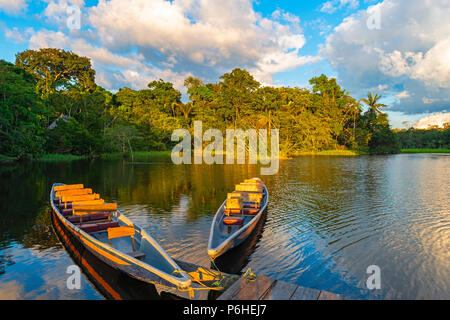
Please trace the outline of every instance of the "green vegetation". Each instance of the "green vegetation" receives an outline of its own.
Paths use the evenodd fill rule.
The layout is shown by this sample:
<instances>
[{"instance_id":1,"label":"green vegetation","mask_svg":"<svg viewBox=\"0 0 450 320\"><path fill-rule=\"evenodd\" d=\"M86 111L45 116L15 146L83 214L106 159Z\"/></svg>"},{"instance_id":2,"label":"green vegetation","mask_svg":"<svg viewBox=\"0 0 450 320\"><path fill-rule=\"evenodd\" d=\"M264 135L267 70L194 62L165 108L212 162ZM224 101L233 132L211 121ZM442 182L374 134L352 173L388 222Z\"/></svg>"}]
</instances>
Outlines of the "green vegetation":
<instances>
[{"instance_id":1,"label":"green vegetation","mask_svg":"<svg viewBox=\"0 0 450 320\"><path fill-rule=\"evenodd\" d=\"M40 156L34 160L40 161L44 161L48 162L53 161L70 161L84 159L88 158L89 157L85 156L67 155L61 154L47 154Z\"/></svg>"},{"instance_id":2,"label":"green vegetation","mask_svg":"<svg viewBox=\"0 0 450 320\"><path fill-rule=\"evenodd\" d=\"M160 80L149 82L147 89L135 90L124 87L114 94L95 84L95 73L88 58L80 57L73 53L57 49L28 50L17 55L15 65L0 60L0 154L9 159L23 159L36 158L46 162L56 159L76 159L80 157L97 157L110 158L127 156L131 161L145 161L160 156L167 156L175 143L170 140L174 129L185 128L192 132L194 120L203 121L203 130L215 128L224 132L229 128L280 130L280 152L283 157L300 154L334 154L351 155L365 153L398 153L401 148L414 148L418 146L405 146L403 133L391 131L378 94L369 93L367 98L357 101L333 79L323 75L310 79L311 90L299 88L261 86L246 70L236 69L221 76L217 83L204 83L201 79L189 77L184 82L189 100L185 104L181 99L182 95L171 83ZM438 145L447 148L449 139L447 132L443 139L447 146ZM364 112L361 104L366 104L369 108ZM57 155L74 155L62 157Z\"/></svg>"},{"instance_id":3,"label":"green vegetation","mask_svg":"<svg viewBox=\"0 0 450 320\"><path fill-rule=\"evenodd\" d=\"M5 155L0 155L0 163L10 163L16 161L17 159L13 157L3 156Z\"/></svg>"},{"instance_id":4,"label":"green vegetation","mask_svg":"<svg viewBox=\"0 0 450 320\"><path fill-rule=\"evenodd\" d=\"M160 160L166 160L171 158L171 151L146 151L144 152L122 153L121 152L111 153L107 153L101 154L100 158L103 159L109 159L107 160L124 158L138 162L142 162Z\"/></svg>"},{"instance_id":5,"label":"green vegetation","mask_svg":"<svg viewBox=\"0 0 450 320\"><path fill-rule=\"evenodd\" d=\"M367 153L363 151L347 150L322 150L324 151L310 152L312 151L308 152L307 151L303 152L296 152L291 155L295 156L304 156L308 155L321 156L354 156L366 154Z\"/></svg>"},{"instance_id":6,"label":"green vegetation","mask_svg":"<svg viewBox=\"0 0 450 320\"><path fill-rule=\"evenodd\" d=\"M426 148L422 149L401 149L401 153L450 153L450 149L433 149Z\"/></svg>"},{"instance_id":7,"label":"green vegetation","mask_svg":"<svg viewBox=\"0 0 450 320\"><path fill-rule=\"evenodd\" d=\"M398 137L400 143L401 149L408 149L431 150L442 149L446 150L450 149L450 124L446 124L443 128L431 127L427 130L423 129L417 129L411 128L407 130L396 130L396 134Z\"/></svg>"}]
</instances>

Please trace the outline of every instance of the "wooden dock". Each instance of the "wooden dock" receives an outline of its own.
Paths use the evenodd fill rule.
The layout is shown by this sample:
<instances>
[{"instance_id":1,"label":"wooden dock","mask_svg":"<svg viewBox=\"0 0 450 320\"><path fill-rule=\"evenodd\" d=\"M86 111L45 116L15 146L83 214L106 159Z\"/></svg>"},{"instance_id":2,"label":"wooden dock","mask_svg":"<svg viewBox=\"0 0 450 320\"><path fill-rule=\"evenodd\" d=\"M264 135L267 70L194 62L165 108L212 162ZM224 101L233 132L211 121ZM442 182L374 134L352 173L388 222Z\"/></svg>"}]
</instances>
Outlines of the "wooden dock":
<instances>
[{"instance_id":1,"label":"wooden dock","mask_svg":"<svg viewBox=\"0 0 450 320\"><path fill-rule=\"evenodd\" d=\"M344 300L341 295L328 292L300 286L278 280L274 280L264 276L259 275L255 280L250 281L242 277L231 285L217 300Z\"/></svg>"},{"instance_id":2,"label":"wooden dock","mask_svg":"<svg viewBox=\"0 0 450 320\"><path fill-rule=\"evenodd\" d=\"M218 300L344 300L343 296L331 292L304 287L278 280L275 280L258 274L254 280L250 280L246 277L231 274L221 273L225 278L225 290L223 293L217 292L213 296L209 295L207 291L201 291L196 293L195 300L217 299ZM198 270L205 269L210 273L219 273L216 271L190 263L178 260L176 261L178 265L188 272L198 272ZM181 297L180 293L176 293L177 296ZM194 282L192 287L197 287ZM183 298L189 298L185 294Z\"/></svg>"}]
</instances>

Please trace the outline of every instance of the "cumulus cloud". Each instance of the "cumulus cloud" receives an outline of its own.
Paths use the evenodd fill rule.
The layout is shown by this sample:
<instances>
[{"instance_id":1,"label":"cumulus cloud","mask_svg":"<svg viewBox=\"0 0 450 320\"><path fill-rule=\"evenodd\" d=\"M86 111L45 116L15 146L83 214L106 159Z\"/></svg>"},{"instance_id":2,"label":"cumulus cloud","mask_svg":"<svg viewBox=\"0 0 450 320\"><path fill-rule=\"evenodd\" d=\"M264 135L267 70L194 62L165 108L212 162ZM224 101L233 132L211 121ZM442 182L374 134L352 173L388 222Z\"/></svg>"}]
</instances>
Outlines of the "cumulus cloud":
<instances>
[{"instance_id":1,"label":"cumulus cloud","mask_svg":"<svg viewBox=\"0 0 450 320\"><path fill-rule=\"evenodd\" d=\"M301 55L300 51L306 42L298 16L283 10L277 10L267 17L255 12L251 0L232 0L228 1L208 0L171 1L159 0L100 0L95 6L85 6L84 0L66 0L44 1L48 3L41 15L51 29L29 30L21 35L18 29L9 30L8 37L21 41L27 40L31 49L50 47L62 48L91 58L96 71L98 83L111 91L127 85L135 89L144 88L150 81L161 78L174 84L177 89L184 90L183 82L187 76L197 76L207 81L217 81L219 76L237 67L248 69L262 84L272 84L272 78L278 72L292 70L300 66L318 62L321 57ZM76 30L67 27L68 11L69 6L78 6L81 10L81 28Z\"/></svg>"},{"instance_id":2,"label":"cumulus cloud","mask_svg":"<svg viewBox=\"0 0 450 320\"><path fill-rule=\"evenodd\" d=\"M333 0L323 3L323 4L320 11L323 12L331 14L344 7L348 6L348 8L353 9L357 9L359 6L359 0Z\"/></svg>"},{"instance_id":3,"label":"cumulus cloud","mask_svg":"<svg viewBox=\"0 0 450 320\"><path fill-rule=\"evenodd\" d=\"M414 128L419 129L426 129L430 126L434 126L443 127L445 123L450 123L450 112L442 112L438 113L435 113L420 119L416 122L413 125Z\"/></svg>"},{"instance_id":4,"label":"cumulus cloud","mask_svg":"<svg viewBox=\"0 0 450 320\"><path fill-rule=\"evenodd\" d=\"M91 59L93 67L96 71L96 82L103 87L113 90L126 86L136 89L141 89L146 87L148 83L153 80L162 78L166 81L170 81L179 89L183 89L183 80L192 74L188 73L184 74L179 74L168 69L161 69L153 66L146 61L143 55L130 53L126 56L114 53L103 47L93 45L82 38L73 38L61 31L41 30L37 32L33 32L28 41L30 49L38 49L51 47L68 49L81 56L85 56Z\"/></svg>"},{"instance_id":5,"label":"cumulus cloud","mask_svg":"<svg viewBox=\"0 0 450 320\"><path fill-rule=\"evenodd\" d=\"M409 98L410 96L410 94L406 91L404 91L400 93L395 95L395 97L400 99Z\"/></svg>"},{"instance_id":6,"label":"cumulus cloud","mask_svg":"<svg viewBox=\"0 0 450 320\"><path fill-rule=\"evenodd\" d=\"M18 29L16 26L11 29L5 27L5 34L6 38L11 39L18 43L20 43L27 42L29 38L33 33L34 35L34 29L30 27L23 31Z\"/></svg>"},{"instance_id":7,"label":"cumulus cloud","mask_svg":"<svg viewBox=\"0 0 450 320\"><path fill-rule=\"evenodd\" d=\"M450 21L448 17L450 13L450 5L447 1L397 0L385 0L365 10L361 10L345 19L340 25L336 27L325 43L320 52L337 72L344 85L352 90L355 94L363 95L372 88L382 85L387 86L386 90L399 98L391 109L411 114L446 110L450 104ZM369 28L368 21L374 18L374 14L379 14L379 28Z\"/></svg>"},{"instance_id":8,"label":"cumulus cloud","mask_svg":"<svg viewBox=\"0 0 450 320\"><path fill-rule=\"evenodd\" d=\"M168 66L180 73L190 72L207 80L212 80L236 67L244 67L253 72L260 81L270 83L273 76L277 72L290 70L307 63L315 62L319 59L312 57L302 57L299 51L306 42L299 26L300 19L292 14L278 10L269 18L264 18L253 10L251 1L230 0L225 2L216 0L167 1L159 0L134 0L130 1L112 0L110 1L100 1L98 5L89 9L89 23L96 32L101 45L114 52L127 52L136 50L156 66Z\"/></svg>"},{"instance_id":9,"label":"cumulus cloud","mask_svg":"<svg viewBox=\"0 0 450 320\"><path fill-rule=\"evenodd\" d=\"M27 8L26 0L0 0L0 12L3 11L7 13L8 14L17 14L23 11Z\"/></svg>"},{"instance_id":10,"label":"cumulus cloud","mask_svg":"<svg viewBox=\"0 0 450 320\"><path fill-rule=\"evenodd\" d=\"M67 26L68 19L70 14L73 14L73 10L69 10L72 8L77 8L81 10L85 4L84 0L60 0L56 1L48 1L49 3L42 14L46 19L47 24L54 24L58 25L62 27Z\"/></svg>"},{"instance_id":11,"label":"cumulus cloud","mask_svg":"<svg viewBox=\"0 0 450 320\"><path fill-rule=\"evenodd\" d=\"M44 29L36 32L33 32L29 39L29 45L30 49L51 48L65 48L70 47L71 40L66 34L60 31L53 31Z\"/></svg>"}]
</instances>

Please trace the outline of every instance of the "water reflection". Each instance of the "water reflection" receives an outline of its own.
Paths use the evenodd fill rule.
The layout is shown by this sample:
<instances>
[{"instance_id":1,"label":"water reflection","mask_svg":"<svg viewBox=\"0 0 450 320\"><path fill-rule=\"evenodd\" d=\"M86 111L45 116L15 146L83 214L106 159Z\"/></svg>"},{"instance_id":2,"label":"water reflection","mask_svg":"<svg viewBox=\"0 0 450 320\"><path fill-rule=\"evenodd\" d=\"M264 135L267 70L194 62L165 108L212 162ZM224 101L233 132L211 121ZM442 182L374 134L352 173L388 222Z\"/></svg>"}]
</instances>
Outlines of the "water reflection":
<instances>
[{"instance_id":1,"label":"water reflection","mask_svg":"<svg viewBox=\"0 0 450 320\"><path fill-rule=\"evenodd\" d=\"M450 230L450 204L449 157L444 155L398 155L366 157L304 157L280 162L280 171L276 176L263 177L271 196L266 218L259 231L239 250L219 261L219 268L240 273L250 267L254 272L293 283L336 292L352 298L436 298L449 298L450 286L449 250ZM100 299L107 296L84 276L82 290L70 293L65 287L66 267L74 263L52 230L48 202L48 193L53 182L82 183L91 187L108 201L117 201L124 213L144 228L159 241L163 248L174 258L206 266L211 265L206 251L211 221L217 209L234 185L245 178L259 175L259 167L249 165L207 165L177 166L162 161L144 164L130 164L124 161L83 160L63 163L32 163L0 168L0 297L34 299L44 297L55 299ZM374 264L380 266L382 274L382 290L368 292L365 288L366 268ZM127 296L138 297L137 287Z\"/></svg>"}]
</instances>

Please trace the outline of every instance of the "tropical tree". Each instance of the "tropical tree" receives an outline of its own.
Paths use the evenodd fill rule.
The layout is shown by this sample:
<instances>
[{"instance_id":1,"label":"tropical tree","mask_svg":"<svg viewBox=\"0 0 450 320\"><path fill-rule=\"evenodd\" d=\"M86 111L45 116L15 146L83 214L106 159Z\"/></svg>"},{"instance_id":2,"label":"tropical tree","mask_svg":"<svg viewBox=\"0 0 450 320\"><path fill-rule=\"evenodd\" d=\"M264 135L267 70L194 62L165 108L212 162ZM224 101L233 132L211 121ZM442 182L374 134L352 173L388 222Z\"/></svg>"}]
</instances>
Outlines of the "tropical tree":
<instances>
[{"instance_id":1,"label":"tropical tree","mask_svg":"<svg viewBox=\"0 0 450 320\"><path fill-rule=\"evenodd\" d=\"M26 158L32 156L36 156L42 153L45 140L45 131L44 127L46 111L41 101L35 92L35 83L33 78L23 70L6 61L0 60L0 154L18 158Z\"/></svg>"},{"instance_id":2,"label":"tropical tree","mask_svg":"<svg viewBox=\"0 0 450 320\"><path fill-rule=\"evenodd\" d=\"M381 110L387 105L378 102L383 97L380 95L369 92L367 98L364 98L360 99L360 102L362 102L369 106L370 109L378 113L378 114L382 114L382 112Z\"/></svg>"},{"instance_id":3,"label":"tropical tree","mask_svg":"<svg viewBox=\"0 0 450 320\"><path fill-rule=\"evenodd\" d=\"M93 69L89 58L79 56L69 51L58 49L47 48L38 50L28 50L17 54L15 64L33 76L36 81L36 88L38 92L43 98L50 94L74 87L81 91L89 92L94 90L96 86L95 81L95 72Z\"/></svg>"},{"instance_id":4,"label":"tropical tree","mask_svg":"<svg viewBox=\"0 0 450 320\"><path fill-rule=\"evenodd\" d=\"M242 69L236 68L232 72L224 74L219 78L221 79L220 84L221 91L220 93L221 107L226 110L230 110L232 112L224 114L227 116L231 116L235 127L236 127L241 117L241 112L248 112L251 106L252 100L253 99L252 95L254 92L260 85L248 71Z\"/></svg>"}]
</instances>

